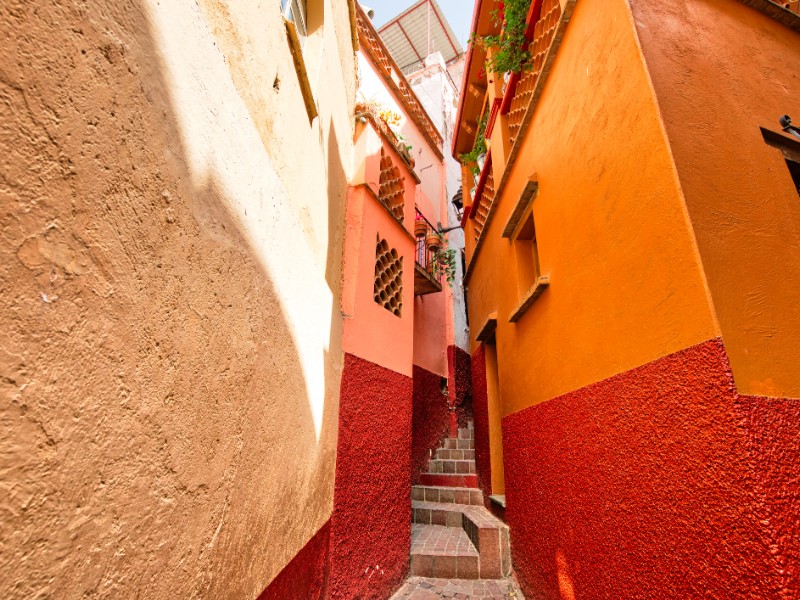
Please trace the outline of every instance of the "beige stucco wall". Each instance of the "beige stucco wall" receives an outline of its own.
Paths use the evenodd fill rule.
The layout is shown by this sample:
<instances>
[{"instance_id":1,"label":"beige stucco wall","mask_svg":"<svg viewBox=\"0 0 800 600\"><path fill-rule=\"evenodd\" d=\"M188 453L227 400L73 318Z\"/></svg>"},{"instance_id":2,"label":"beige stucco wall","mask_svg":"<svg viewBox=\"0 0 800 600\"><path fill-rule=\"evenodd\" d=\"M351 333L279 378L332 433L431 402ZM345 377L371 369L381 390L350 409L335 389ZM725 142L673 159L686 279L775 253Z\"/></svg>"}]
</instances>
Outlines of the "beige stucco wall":
<instances>
[{"instance_id":1,"label":"beige stucco wall","mask_svg":"<svg viewBox=\"0 0 800 600\"><path fill-rule=\"evenodd\" d=\"M343 212L351 153L355 77L347 3L321 0L325 20L304 47L320 116L309 126L276 2L117 0L74 3L42 2L5 2L0 9L0 148L0 422L0 493L0 598L255 598L331 515L341 354L339 306Z\"/></svg>"}]
</instances>

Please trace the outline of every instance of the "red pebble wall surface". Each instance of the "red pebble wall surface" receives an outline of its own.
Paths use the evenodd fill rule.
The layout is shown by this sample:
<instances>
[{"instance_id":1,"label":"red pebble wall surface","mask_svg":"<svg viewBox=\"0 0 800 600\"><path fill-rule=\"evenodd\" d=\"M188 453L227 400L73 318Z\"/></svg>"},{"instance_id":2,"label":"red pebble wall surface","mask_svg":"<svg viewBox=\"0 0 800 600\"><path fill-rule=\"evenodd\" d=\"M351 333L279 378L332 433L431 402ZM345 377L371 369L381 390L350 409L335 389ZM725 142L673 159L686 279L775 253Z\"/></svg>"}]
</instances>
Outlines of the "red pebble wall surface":
<instances>
[{"instance_id":1,"label":"red pebble wall surface","mask_svg":"<svg viewBox=\"0 0 800 600\"><path fill-rule=\"evenodd\" d=\"M431 450L439 447L441 440L448 435L449 423L448 396L441 389L441 377L418 366L414 365L413 370L413 436L411 460L412 464L412 479L415 484L419 482L419 476L429 460Z\"/></svg>"},{"instance_id":2,"label":"red pebble wall surface","mask_svg":"<svg viewBox=\"0 0 800 600\"><path fill-rule=\"evenodd\" d=\"M722 340L713 340L503 418L507 508L515 569L529 598L696 599L798 599L800 508L798 492L800 467L800 401L741 397L736 392Z\"/></svg>"},{"instance_id":3,"label":"red pebble wall surface","mask_svg":"<svg viewBox=\"0 0 800 600\"><path fill-rule=\"evenodd\" d=\"M800 599L800 457L800 400L740 396L740 407L743 413L748 447L757 514L766 529L766 540L774 550L776 563L785 574L781 599Z\"/></svg>"},{"instance_id":4,"label":"red pebble wall surface","mask_svg":"<svg viewBox=\"0 0 800 600\"><path fill-rule=\"evenodd\" d=\"M284 600L293 599L314 600L322 600L326 597L328 570L330 521L324 525L259 596L257 600Z\"/></svg>"},{"instance_id":5,"label":"red pebble wall surface","mask_svg":"<svg viewBox=\"0 0 800 600\"><path fill-rule=\"evenodd\" d=\"M471 356L472 408L474 421L475 453L476 467L479 486L487 497L491 490L491 471L489 437L488 406L488 397L485 360L485 348L481 343Z\"/></svg>"},{"instance_id":6,"label":"red pebble wall surface","mask_svg":"<svg viewBox=\"0 0 800 600\"><path fill-rule=\"evenodd\" d=\"M342 379L339 410L339 431L333 516L331 521L330 564L330 597L334 600L385 600L401 584L408 572L410 545L411 508L410 504L412 392L411 378L346 353Z\"/></svg>"}]
</instances>

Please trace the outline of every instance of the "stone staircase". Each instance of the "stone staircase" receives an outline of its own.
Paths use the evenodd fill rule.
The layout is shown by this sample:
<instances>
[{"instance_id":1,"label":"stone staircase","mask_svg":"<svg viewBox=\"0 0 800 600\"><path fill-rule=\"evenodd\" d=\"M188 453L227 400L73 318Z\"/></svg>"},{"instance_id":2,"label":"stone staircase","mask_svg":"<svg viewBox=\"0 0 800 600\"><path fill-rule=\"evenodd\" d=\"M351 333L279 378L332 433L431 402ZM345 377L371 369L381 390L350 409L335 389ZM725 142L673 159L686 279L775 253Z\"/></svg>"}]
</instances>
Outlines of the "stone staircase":
<instances>
[{"instance_id":1,"label":"stone staircase","mask_svg":"<svg viewBox=\"0 0 800 600\"><path fill-rule=\"evenodd\" d=\"M475 465L474 431L471 422L467 428L459 429L457 438L447 438L428 463L426 472L421 474L420 485L412 486L412 524L411 575L436 578L479 579L498 579L509 576L511 570L508 527L484 507L482 492L478 489Z\"/></svg>"}]
</instances>

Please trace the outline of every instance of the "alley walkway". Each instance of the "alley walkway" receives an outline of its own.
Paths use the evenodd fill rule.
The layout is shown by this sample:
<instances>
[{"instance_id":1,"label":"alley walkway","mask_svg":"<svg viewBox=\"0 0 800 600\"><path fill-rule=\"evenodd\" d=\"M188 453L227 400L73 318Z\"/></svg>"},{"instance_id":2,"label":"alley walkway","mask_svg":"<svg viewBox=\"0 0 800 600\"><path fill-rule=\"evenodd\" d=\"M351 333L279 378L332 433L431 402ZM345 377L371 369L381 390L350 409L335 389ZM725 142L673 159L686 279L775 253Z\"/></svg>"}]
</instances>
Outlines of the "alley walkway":
<instances>
[{"instance_id":1,"label":"alley walkway","mask_svg":"<svg viewBox=\"0 0 800 600\"><path fill-rule=\"evenodd\" d=\"M470 599L497 600L524 600L524 596L512 579L494 580L474 580L440 579L417 577L410 577L403 586L390 600L436 600L445 599L466 600Z\"/></svg>"}]
</instances>

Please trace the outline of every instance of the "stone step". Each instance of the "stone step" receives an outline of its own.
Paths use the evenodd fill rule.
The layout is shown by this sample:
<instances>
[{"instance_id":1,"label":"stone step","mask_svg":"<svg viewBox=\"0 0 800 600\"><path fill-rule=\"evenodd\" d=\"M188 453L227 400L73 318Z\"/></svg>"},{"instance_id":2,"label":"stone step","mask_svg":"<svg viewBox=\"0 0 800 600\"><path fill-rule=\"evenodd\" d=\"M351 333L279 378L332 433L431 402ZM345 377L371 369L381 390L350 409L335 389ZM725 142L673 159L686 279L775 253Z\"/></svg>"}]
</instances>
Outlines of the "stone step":
<instances>
[{"instance_id":1,"label":"stone step","mask_svg":"<svg viewBox=\"0 0 800 600\"><path fill-rule=\"evenodd\" d=\"M428 472L433 473L462 474L472 474L476 473L475 460L449 460L433 459L428 462Z\"/></svg>"},{"instance_id":2,"label":"stone step","mask_svg":"<svg viewBox=\"0 0 800 600\"><path fill-rule=\"evenodd\" d=\"M452 503L441 503L418 501L412 501L412 523L423 525L434 525L463 528L463 513L462 508L470 505L464 505Z\"/></svg>"},{"instance_id":3,"label":"stone step","mask_svg":"<svg viewBox=\"0 0 800 600\"><path fill-rule=\"evenodd\" d=\"M507 526L482 506L478 506L418 501L412 501L412 528L421 526L443 526L463 530L479 554L479 578L484 579L496 579L508 576L511 570L510 561L509 531Z\"/></svg>"},{"instance_id":4,"label":"stone step","mask_svg":"<svg viewBox=\"0 0 800 600\"><path fill-rule=\"evenodd\" d=\"M475 460L475 450L464 450L440 448L436 450L435 458L443 460Z\"/></svg>"},{"instance_id":5,"label":"stone step","mask_svg":"<svg viewBox=\"0 0 800 600\"><path fill-rule=\"evenodd\" d=\"M484 502L482 493L479 489L416 485L412 487L412 500L442 503L453 503L483 506Z\"/></svg>"},{"instance_id":6,"label":"stone step","mask_svg":"<svg viewBox=\"0 0 800 600\"><path fill-rule=\"evenodd\" d=\"M447 449L474 450L474 439L446 438L445 437L442 448Z\"/></svg>"},{"instance_id":7,"label":"stone step","mask_svg":"<svg viewBox=\"0 0 800 600\"><path fill-rule=\"evenodd\" d=\"M419 483L424 486L433 486L457 488L478 488L477 475L473 474L456 474L434 473L420 473Z\"/></svg>"},{"instance_id":8,"label":"stone step","mask_svg":"<svg viewBox=\"0 0 800 600\"><path fill-rule=\"evenodd\" d=\"M410 572L415 576L439 578L480 579L479 553L463 528L433 525L422 525L414 524L412 528L411 557Z\"/></svg>"},{"instance_id":9,"label":"stone step","mask_svg":"<svg viewBox=\"0 0 800 600\"><path fill-rule=\"evenodd\" d=\"M458 428L458 439L474 439L474 428Z\"/></svg>"}]
</instances>

